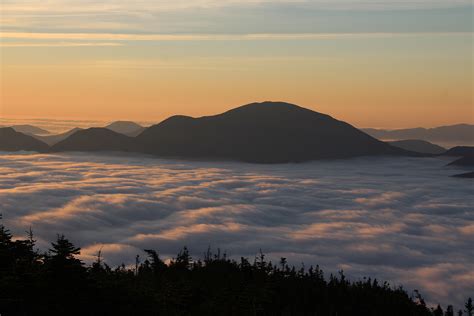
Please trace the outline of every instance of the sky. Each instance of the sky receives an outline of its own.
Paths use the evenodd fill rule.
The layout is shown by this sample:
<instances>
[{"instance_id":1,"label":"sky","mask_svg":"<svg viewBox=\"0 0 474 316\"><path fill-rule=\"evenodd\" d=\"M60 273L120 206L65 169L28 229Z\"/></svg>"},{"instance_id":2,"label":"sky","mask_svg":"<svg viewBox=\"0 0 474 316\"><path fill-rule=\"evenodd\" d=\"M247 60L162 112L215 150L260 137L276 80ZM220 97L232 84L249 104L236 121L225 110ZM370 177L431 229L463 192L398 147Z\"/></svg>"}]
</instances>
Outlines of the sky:
<instances>
[{"instance_id":1,"label":"sky","mask_svg":"<svg viewBox=\"0 0 474 316\"><path fill-rule=\"evenodd\" d=\"M3 0L0 5L0 117L68 118L98 120L123 119L158 122L173 114L196 116L216 114L237 106L257 101L273 100L286 101L326 113L360 127L398 128L420 126L428 127L459 123L474 123L473 89L473 6L471 0L279 0L176 0L172 1L78 0Z\"/></svg>"}]
</instances>

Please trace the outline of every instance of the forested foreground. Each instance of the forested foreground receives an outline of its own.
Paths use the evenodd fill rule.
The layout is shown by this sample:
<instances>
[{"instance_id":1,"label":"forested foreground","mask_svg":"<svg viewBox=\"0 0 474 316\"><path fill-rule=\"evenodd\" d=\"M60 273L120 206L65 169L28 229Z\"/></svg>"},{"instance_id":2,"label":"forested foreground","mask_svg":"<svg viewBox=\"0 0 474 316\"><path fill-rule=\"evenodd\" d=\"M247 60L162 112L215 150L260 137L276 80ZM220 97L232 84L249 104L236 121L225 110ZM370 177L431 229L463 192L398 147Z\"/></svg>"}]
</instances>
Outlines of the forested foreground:
<instances>
[{"instance_id":1,"label":"forested foreground","mask_svg":"<svg viewBox=\"0 0 474 316\"><path fill-rule=\"evenodd\" d=\"M235 261L220 254L204 253L202 259L191 258L187 249L183 249L169 264L165 264L154 250L145 250L149 257L142 261L137 255L135 267L122 266L113 268L102 261L100 252L95 262L88 267L76 257L81 251L63 236L59 236L47 253L40 253L35 246L35 242L32 232L23 240L13 240L11 233L0 224L0 312L1 316L12 315L320 315L395 315L473 315L472 299L468 300L462 311L455 312L452 307L429 309L418 292L409 294L401 288L394 288L385 283L370 279L352 282L346 279L343 273L325 277L319 267L300 268L290 267L283 257L277 265L267 261L263 253L251 262L245 258Z\"/></svg>"}]
</instances>

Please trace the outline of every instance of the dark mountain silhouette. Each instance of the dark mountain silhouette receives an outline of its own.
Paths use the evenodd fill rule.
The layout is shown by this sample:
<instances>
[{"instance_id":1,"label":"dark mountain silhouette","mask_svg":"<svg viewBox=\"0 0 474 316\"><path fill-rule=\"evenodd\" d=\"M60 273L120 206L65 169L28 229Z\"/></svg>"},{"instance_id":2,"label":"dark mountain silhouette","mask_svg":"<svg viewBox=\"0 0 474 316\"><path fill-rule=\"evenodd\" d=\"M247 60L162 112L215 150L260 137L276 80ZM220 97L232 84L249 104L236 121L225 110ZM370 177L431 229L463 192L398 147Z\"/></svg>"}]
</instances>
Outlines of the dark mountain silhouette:
<instances>
[{"instance_id":1,"label":"dark mountain silhouette","mask_svg":"<svg viewBox=\"0 0 474 316\"><path fill-rule=\"evenodd\" d=\"M426 154L441 154L446 152L446 149L442 147L423 140L402 140L400 141L394 141L388 142L390 145L410 151Z\"/></svg>"},{"instance_id":2,"label":"dark mountain silhouette","mask_svg":"<svg viewBox=\"0 0 474 316\"><path fill-rule=\"evenodd\" d=\"M428 129L424 128L399 129L395 130L371 129L372 128L361 129L368 134L380 140L394 140L413 139L417 139L434 142L438 141L445 142L457 142L469 144L474 143L474 125L466 124L457 124L457 125L437 127Z\"/></svg>"},{"instance_id":3,"label":"dark mountain silhouette","mask_svg":"<svg viewBox=\"0 0 474 316\"><path fill-rule=\"evenodd\" d=\"M451 177L461 178L465 178L470 179L474 178L474 172L469 172L467 173L466 173L454 175Z\"/></svg>"},{"instance_id":4,"label":"dark mountain silhouette","mask_svg":"<svg viewBox=\"0 0 474 316\"><path fill-rule=\"evenodd\" d=\"M145 128L138 124L134 122L128 121L117 121L112 123L105 127L106 128L113 131L117 133L123 134L128 136L133 137L137 136L145 130Z\"/></svg>"},{"instance_id":5,"label":"dark mountain silhouette","mask_svg":"<svg viewBox=\"0 0 474 316\"><path fill-rule=\"evenodd\" d=\"M458 156L458 157L470 155L474 155L474 147L468 146L456 146L458 147L454 147L445 152L444 155L449 156Z\"/></svg>"},{"instance_id":6,"label":"dark mountain silhouette","mask_svg":"<svg viewBox=\"0 0 474 316\"><path fill-rule=\"evenodd\" d=\"M84 130L80 128L74 128L64 133L53 135L44 136L32 135L32 136L41 141L51 146L67 138L76 132L82 130Z\"/></svg>"},{"instance_id":7,"label":"dark mountain silhouette","mask_svg":"<svg viewBox=\"0 0 474 316\"><path fill-rule=\"evenodd\" d=\"M133 145L132 142L133 138L120 134L105 128L90 128L83 130L77 131L67 138L52 146L50 150L54 152L63 151L130 151Z\"/></svg>"},{"instance_id":8,"label":"dark mountain silhouette","mask_svg":"<svg viewBox=\"0 0 474 316\"><path fill-rule=\"evenodd\" d=\"M474 166L474 155L468 155L463 157L448 164L448 166Z\"/></svg>"},{"instance_id":9,"label":"dark mountain silhouette","mask_svg":"<svg viewBox=\"0 0 474 316\"><path fill-rule=\"evenodd\" d=\"M48 145L38 140L33 137L16 131L12 128L0 128L0 151L35 151L42 152L48 150Z\"/></svg>"},{"instance_id":10,"label":"dark mountain silhouette","mask_svg":"<svg viewBox=\"0 0 474 316\"><path fill-rule=\"evenodd\" d=\"M29 125L15 125L13 126L7 126L5 127L10 127L14 129L15 131L28 135L46 135L50 134L50 132L46 130L35 126Z\"/></svg>"},{"instance_id":11,"label":"dark mountain silhouette","mask_svg":"<svg viewBox=\"0 0 474 316\"><path fill-rule=\"evenodd\" d=\"M448 164L448 166L458 166L465 167L474 166L474 147L464 146L460 146L452 148L443 154L447 156L460 157L462 157ZM456 175L456 177L461 177L468 178L470 174L463 174L459 175Z\"/></svg>"},{"instance_id":12,"label":"dark mountain silhouette","mask_svg":"<svg viewBox=\"0 0 474 316\"><path fill-rule=\"evenodd\" d=\"M320 159L332 159L374 155L404 155L419 156L419 154L395 147L373 138L350 125L324 114L319 113L291 104L280 102L265 102L248 104L218 115L198 118L175 116L147 129L136 137L129 137L106 128L94 128L76 131L52 146L51 151L122 151L147 153L167 157L177 157L191 159L223 159L262 163L274 163L297 162ZM111 127L135 126L133 122L118 122Z\"/></svg>"},{"instance_id":13,"label":"dark mountain silhouette","mask_svg":"<svg viewBox=\"0 0 474 316\"><path fill-rule=\"evenodd\" d=\"M173 116L159 124L148 128L136 138L136 150L162 156L194 158L230 159L251 162L268 163L298 162L318 159L345 158L368 155L397 155L408 154L408 152L377 140L346 123L325 115L291 104L280 102L265 102L248 104L218 115L198 118L183 116Z\"/></svg>"}]
</instances>

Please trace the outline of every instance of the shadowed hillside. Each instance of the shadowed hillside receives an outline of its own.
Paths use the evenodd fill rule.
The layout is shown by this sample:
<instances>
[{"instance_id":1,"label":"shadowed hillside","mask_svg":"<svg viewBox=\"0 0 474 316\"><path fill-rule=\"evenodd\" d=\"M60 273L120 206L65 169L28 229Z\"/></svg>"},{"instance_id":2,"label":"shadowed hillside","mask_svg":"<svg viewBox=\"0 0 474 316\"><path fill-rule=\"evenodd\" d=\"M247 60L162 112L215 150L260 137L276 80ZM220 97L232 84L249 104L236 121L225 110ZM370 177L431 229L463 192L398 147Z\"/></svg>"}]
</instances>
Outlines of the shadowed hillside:
<instances>
[{"instance_id":1,"label":"shadowed hillside","mask_svg":"<svg viewBox=\"0 0 474 316\"><path fill-rule=\"evenodd\" d=\"M67 138L51 147L51 151L55 152L62 151L87 151L85 152L94 151L129 151L133 144L132 142L133 138L117 133L105 128L92 128L84 130L78 131Z\"/></svg>"},{"instance_id":2,"label":"shadowed hillside","mask_svg":"<svg viewBox=\"0 0 474 316\"><path fill-rule=\"evenodd\" d=\"M33 137L16 131L12 128L0 128L0 151L33 151L42 152L48 150L49 146Z\"/></svg>"},{"instance_id":3,"label":"shadowed hillside","mask_svg":"<svg viewBox=\"0 0 474 316\"><path fill-rule=\"evenodd\" d=\"M206 159L233 160L258 163L277 163L298 162L322 159L335 159L377 155L406 155L415 156L419 154L395 147L374 138L346 123L335 119L327 115L319 113L291 104L280 102L250 103L219 115L196 118L181 116L174 116L141 132L141 126L131 122L116 122L105 128L92 128L85 130L74 130L62 135L52 136L46 140L53 145L50 151L120 151L146 153L164 157L174 157L192 159ZM122 134L140 134L133 138Z\"/></svg>"},{"instance_id":4,"label":"shadowed hillside","mask_svg":"<svg viewBox=\"0 0 474 316\"><path fill-rule=\"evenodd\" d=\"M474 155L469 155L465 156L448 164L450 166L474 166Z\"/></svg>"},{"instance_id":5,"label":"shadowed hillside","mask_svg":"<svg viewBox=\"0 0 474 316\"><path fill-rule=\"evenodd\" d=\"M373 129L371 128L361 129L365 132L380 140L393 140L416 139L434 142L463 142L469 144L474 143L474 125L464 124L456 124L458 125L444 126L433 128L421 128L399 129L395 130Z\"/></svg>"},{"instance_id":6,"label":"shadowed hillside","mask_svg":"<svg viewBox=\"0 0 474 316\"><path fill-rule=\"evenodd\" d=\"M458 147L454 147L445 152L444 155L449 156L459 156L457 157L466 156L474 156L474 147L470 146L456 146Z\"/></svg>"},{"instance_id":7,"label":"shadowed hillside","mask_svg":"<svg viewBox=\"0 0 474 316\"><path fill-rule=\"evenodd\" d=\"M398 141L394 141L388 142L390 145L410 151L419 153L428 154L441 154L446 152L446 149L442 147L423 140L402 140Z\"/></svg>"},{"instance_id":8,"label":"shadowed hillside","mask_svg":"<svg viewBox=\"0 0 474 316\"><path fill-rule=\"evenodd\" d=\"M148 153L165 156L196 158L232 159L250 162L271 163L293 162L333 158L345 158L368 155L379 155L406 154L407 152L377 140L344 122L336 120L329 116L322 114L291 104L280 102L266 102L249 104L229 111L219 115L197 118L182 116L174 116L157 125L150 127L137 137L137 150Z\"/></svg>"},{"instance_id":9,"label":"shadowed hillside","mask_svg":"<svg viewBox=\"0 0 474 316\"><path fill-rule=\"evenodd\" d=\"M51 133L50 132L46 130L35 126L29 125L15 125L11 126L8 126L14 129L15 131L28 135L48 135Z\"/></svg>"},{"instance_id":10,"label":"shadowed hillside","mask_svg":"<svg viewBox=\"0 0 474 316\"><path fill-rule=\"evenodd\" d=\"M113 131L117 133L123 134L127 136L134 137L138 136L141 133L145 130L145 128L138 124L130 121L117 121L112 123L105 127L106 128Z\"/></svg>"},{"instance_id":11,"label":"shadowed hillside","mask_svg":"<svg viewBox=\"0 0 474 316\"><path fill-rule=\"evenodd\" d=\"M67 138L76 132L82 130L81 128L74 128L66 132L55 135L40 136L36 135L32 135L32 136L41 141L49 145L50 146L52 146L61 141Z\"/></svg>"}]
</instances>

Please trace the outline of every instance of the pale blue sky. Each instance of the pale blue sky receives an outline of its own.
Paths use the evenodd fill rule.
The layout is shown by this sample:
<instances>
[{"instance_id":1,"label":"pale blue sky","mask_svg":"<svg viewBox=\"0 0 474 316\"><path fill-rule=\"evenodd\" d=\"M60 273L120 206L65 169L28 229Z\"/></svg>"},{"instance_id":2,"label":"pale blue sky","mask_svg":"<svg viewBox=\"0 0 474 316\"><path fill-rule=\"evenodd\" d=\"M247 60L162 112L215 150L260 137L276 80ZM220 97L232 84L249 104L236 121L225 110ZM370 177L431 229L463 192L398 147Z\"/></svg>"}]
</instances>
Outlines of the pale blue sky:
<instances>
[{"instance_id":1,"label":"pale blue sky","mask_svg":"<svg viewBox=\"0 0 474 316\"><path fill-rule=\"evenodd\" d=\"M341 32L345 33L376 32L468 32L472 30L472 2L464 0L427 0L423 1L393 0L330 0L294 1L290 0L272 1L259 0L249 1L207 0L139 1L112 0L108 1L67 0L40 1L1 0L1 23L3 31L52 32L100 32L173 34L178 33L232 34L237 33L322 33Z\"/></svg>"}]
</instances>

